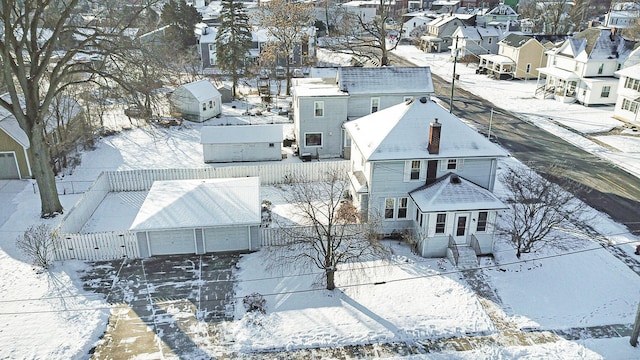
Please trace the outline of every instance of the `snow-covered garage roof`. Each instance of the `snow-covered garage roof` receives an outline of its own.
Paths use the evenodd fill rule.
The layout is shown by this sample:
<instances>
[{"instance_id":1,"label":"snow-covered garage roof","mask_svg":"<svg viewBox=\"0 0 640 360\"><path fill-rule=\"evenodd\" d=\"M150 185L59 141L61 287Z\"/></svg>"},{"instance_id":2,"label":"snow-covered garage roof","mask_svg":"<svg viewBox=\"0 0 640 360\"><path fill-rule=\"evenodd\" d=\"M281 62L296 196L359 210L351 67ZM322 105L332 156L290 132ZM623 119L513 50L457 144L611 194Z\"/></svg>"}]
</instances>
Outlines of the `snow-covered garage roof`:
<instances>
[{"instance_id":1,"label":"snow-covered garage roof","mask_svg":"<svg viewBox=\"0 0 640 360\"><path fill-rule=\"evenodd\" d=\"M283 140L283 130L282 125L276 124L271 124L267 125L249 125L227 126L204 126L201 130L201 144L229 144L252 143L281 143Z\"/></svg>"},{"instance_id":2,"label":"snow-covered garage roof","mask_svg":"<svg viewBox=\"0 0 640 360\"><path fill-rule=\"evenodd\" d=\"M258 177L248 177L244 178L234 178L158 181L154 182L130 229L136 231L190 228L199 228L235 225L257 225L261 223L260 204L260 182Z\"/></svg>"}]
</instances>

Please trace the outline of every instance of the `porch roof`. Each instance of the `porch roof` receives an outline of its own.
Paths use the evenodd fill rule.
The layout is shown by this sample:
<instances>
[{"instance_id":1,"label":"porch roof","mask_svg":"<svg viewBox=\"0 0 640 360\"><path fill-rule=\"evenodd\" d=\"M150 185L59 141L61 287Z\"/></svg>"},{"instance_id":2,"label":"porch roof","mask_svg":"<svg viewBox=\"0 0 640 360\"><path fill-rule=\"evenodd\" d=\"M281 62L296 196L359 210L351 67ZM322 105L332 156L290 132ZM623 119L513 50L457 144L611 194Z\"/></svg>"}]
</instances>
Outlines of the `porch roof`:
<instances>
[{"instance_id":1,"label":"porch roof","mask_svg":"<svg viewBox=\"0 0 640 360\"><path fill-rule=\"evenodd\" d=\"M508 57L502 55L490 54L483 54L479 56L481 59L485 59L489 62L504 65L508 64L515 65L514 61Z\"/></svg>"},{"instance_id":2,"label":"porch roof","mask_svg":"<svg viewBox=\"0 0 640 360\"><path fill-rule=\"evenodd\" d=\"M470 211L475 210L495 210L508 208L508 207L491 192L453 173L449 173L439 179L434 183L421 187L409 193L414 202L422 212Z\"/></svg>"},{"instance_id":3,"label":"porch roof","mask_svg":"<svg viewBox=\"0 0 640 360\"><path fill-rule=\"evenodd\" d=\"M539 73L549 76L551 76L559 78L565 80L577 80L581 78L574 73L566 70L565 70L553 67L543 67L537 69Z\"/></svg>"}]
</instances>

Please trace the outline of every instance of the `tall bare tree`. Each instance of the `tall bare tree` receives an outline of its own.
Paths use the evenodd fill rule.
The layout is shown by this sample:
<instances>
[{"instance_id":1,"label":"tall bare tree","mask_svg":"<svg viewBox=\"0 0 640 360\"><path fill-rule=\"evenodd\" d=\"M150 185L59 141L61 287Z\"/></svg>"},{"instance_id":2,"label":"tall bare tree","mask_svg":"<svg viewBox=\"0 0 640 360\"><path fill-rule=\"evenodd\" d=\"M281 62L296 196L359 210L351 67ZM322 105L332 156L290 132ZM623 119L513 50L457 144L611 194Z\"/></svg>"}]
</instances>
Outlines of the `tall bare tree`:
<instances>
[{"instance_id":1,"label":"tall bare tree","mask_svg":"<svg viewBox=\"0 0 640 360\"><path fill-rule=\"evenodd\" d=\"M348 186L346 175L337 170L329 170L323 176L323 181L312 182L307 178L295 175L291 176L287 185L282 186L282 195L286 202L294 206L299 217L297 221L301 227L279 221L279 225L288 238L287 246L270 246L273 263L278 266L306 266L310 263L323 271L327 290L335 289L335 274L339 266L348 264L356 266L359 261L385 257L387 253L386 249L378 240L375 223L358 224L359 214L356 208L343 198Z\"/></svg>"},{"instance_id":2,"label":"tall bare tree","mask_svg":"<svg viewBox=\"0 0 640 360\"><path fill-rule=\"evenodd\" d=\"M562 228L570 229L586 225L585 213L587 208L586 204L575 197L572 192L576 190L576 184L565 182L561 186L551 182L537 174L534 170L526 168L509 168L501 175L500 180L508 192L511 211L507 212L505 224L499 226L501 232L509 236L509 240L516 250L516 255L519 259L522 253L528 253L549 244L558 244L563 235L557 229ZM549 176L560 180L560 177L552 176L558 170L554 168L543 169Z\"/></svg>"},{"instance_id":3,"label":"tall bare tree","mask_svg":"<svg viewBox=\"0 0 640 360\"><path fill-rule=\"evenodd\" d=\"M286 80L286 94L290 95L291 77L291 68L296 55L295 50L303 48L303 42L308 41L309 31L313 25L314 21L313 10L313 5L305 2L292 2L285 0L274 0L263 4L256 16L259 26L268 30L268 34L270 38L265 45L260 55L260 63L275 66L280 63L284 64ZM301 59L303 54L299 53Z\"/></svg>"},{"instance_id":4,"label":"tall bare tree","mask_svg":"<svg viewBox=\"0 0 640 360\"><path fill-rule=\"evenodd\" d=\"M33 173L38 185L41 203L41 217L51 217L63 212L63 208L58 198L54 175L50 161L50 151L45 139L45 123L56 95L69 87L92 80L92 67L85 62L77 61L79 57L87 57L91 55L104 55L123 41L123 33L130 25L136 14L142 11L143 7L126 8L128 17L123 17L122 7L112 7L113 4L91 0L35 0L31 1L15 0L2 0L0 8L1 25L5 35L0 41L0 64L2 68L1 82L5 84L9 99L0 99L0 105L12 113L29 138L31 147ZM79 20L80 10L96 9L96 18L104 21L108 26L101 27L99 21L87 25ZM118 20L125 18L129 21Z\"/></svg>"},{"instance_id":5,"label":"tall bare tree","mask_svg":"<svg viewBox=\"0 0 640 360\"><path fill-rule=\"evenodd\" d=\"M390 24L394 24L392 2L387 0L379 0L376 9L376 15L372 18L367 18L365 13L356 13L343 7L339 8L334 12L332 21L335 25L335 30L326 43L327 47L334 51L353 55L358 58L372 61L380 66L390 65L389 58L389 53L397 47L402 33L402 25L394 29L390 29Z\"/></svg>"}]
</instances>

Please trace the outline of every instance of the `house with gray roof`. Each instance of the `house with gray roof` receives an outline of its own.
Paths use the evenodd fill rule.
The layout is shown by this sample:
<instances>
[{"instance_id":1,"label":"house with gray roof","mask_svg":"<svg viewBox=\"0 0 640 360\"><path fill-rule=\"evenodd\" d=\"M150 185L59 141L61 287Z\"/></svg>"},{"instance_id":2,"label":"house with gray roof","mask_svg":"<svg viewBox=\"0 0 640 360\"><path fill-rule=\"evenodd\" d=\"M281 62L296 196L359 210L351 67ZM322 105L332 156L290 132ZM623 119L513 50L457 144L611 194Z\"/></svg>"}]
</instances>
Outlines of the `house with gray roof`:
<instances>
[{"instance_id":1,"label":"house with gray roof","mask_svg":"<svg viewBox=\"0 0 640 360\"><path fill-rule=\"evenodd\" d=\"M504 37L504 33L500 28L493 26L486 27L472 26L461 26L456 29L452 36L455 40L451 48L451 55L460 58L468 55L477 56L484 54L496 54L498 50L498 42Z\"/></svg>"},{"instance_id":2,"label":"house with gray roof","mask_svg":"<svg viewBox=\"0 0 640 360\"><path fill-rule=\"evenodd\" d=\"M350 158L350 140L343 132L343 123L381 110L415 97L429 96L434 93L430 69L426 67L378 67L374 68L352 67L340 67L333 78L307 78L293 79L292 94L292 108L294 124L294 133L300 154L308 154L312 156Z\"/></svg>"},{"instance_id":3,"label":"house with gray roof","mask_svg":"<svg viewBox=\"0 0 640 360\"><path fill-rule=\"evenodd\" d=\"M637 43L621 36L615 28L595 27L585 30L564 41L561 45L546 52L548 57L546 66L538 69L539 73L535 96L542 98L550 98L567 103L578 102L586 106L595 105L615 104L617 97L618 78L614 76L616 71L621 69Z\"/></svg>"},{"instance_id":4,"label":"house with gray roof","mask_svg":"<svg viewBox=\"0 0 640 360\"><path fill-rule=\"evenodd\" d=\"M475 25L475 15L459 14L443 14L433 20L427 24L427 33L420 38L420 48L426 52L442 52L448 50L451 45L452 47L454 41L452 36L454 32L458 27L466 25Z\"/></svg>"},{"instance_id":5,"label":"house with gray roof","mask_svg":"<svg viewBox=\"0 0 640 360\"><path fill-rule=\"evenodd\" d=\"M497 79L533 79L538 77L538 73L537 68L545 66L547 59L546 51L549 49L533 37L519 34L511 33L498 42L498 49L497 54L490 54L480 55L479 67L477 72L485 74Z\"/></svg>"},{"instance_id":6,"label":"house with gray roof","mask_svg":"<svg viewBox=\"0 0 640 360\"><path fill-rule=\"evenodd\" d=\"M495 184L498 159L509 155L505 151L471 128L458 118L428 97L422 97L404 102L345 124L345 129L352 140L352 159L349 177L351 185L350 192L354 204L366 218L380 220L383 233L389 234L410 232L417 241L418 252L426 257L438 257L451 256L455 253L470 253L473 259L477 255L492 253L496 217L499 211L507 207L492 193Z\"/></svg>"}]
</instances>

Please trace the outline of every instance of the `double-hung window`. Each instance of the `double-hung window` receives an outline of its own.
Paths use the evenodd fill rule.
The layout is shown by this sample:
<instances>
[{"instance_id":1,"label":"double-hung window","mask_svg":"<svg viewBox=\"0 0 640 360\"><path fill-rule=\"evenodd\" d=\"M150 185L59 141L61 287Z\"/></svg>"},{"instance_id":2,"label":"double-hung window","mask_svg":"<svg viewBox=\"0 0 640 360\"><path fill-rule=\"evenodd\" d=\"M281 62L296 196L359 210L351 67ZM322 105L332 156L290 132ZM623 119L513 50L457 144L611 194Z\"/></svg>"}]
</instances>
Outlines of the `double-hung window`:
<instances>
[{"instance_id":1,"label":"double-hung window","mask_svg":"<svg viewBox=\"0 0 640 360\"><path fill-rule=\"evenodd\" d=\"M418 180L420 176L420 167L421 161L417 160L413 160L412 162L411 160L411 166L410 179L413 180Z\"/></svg>"},{"instance_id":2,"label":"double-hung window","mask_svg":"<svg viewBox=\"0 0 640 360\"><path fill-rule=\"evenodd\" d=\"M436 218L435 233L438 234L442 234L445 232L446 220L446 213L440 213L442 214L437 214Z\"/></svg>"},{"instance_id":3,"label":"double-hung window","mask_svg":"<svg viewBox=\"0 0 640 360\"><path fill-rule=\"evenodd\" d=\"M395 198L386 198L385 201L385 207L384 218L387 219L392 219L394 218L395 206Z\"/></svg>"},{"instance_id":4,"label":"double-hung window","mask_svg":"<svg viewBox=\"0 0 640 360\"><path fill-rule=\"evenodd\" d=\"M477 226L476 231L479 232L484 232L487 230L487 226L488 212L484 211L480 211L478 215Z\"/></svg>"},{"instance_id":5,"label":"double-hung window","mask_svg":"<svg viewBox=\"0 0 640 360\"><path fill-rule=\"evenodd\" d=\"M371 98L371 113L374 113L378 111L380 107L380 98L378 97L373 97L375 98Z\"/></svg>"},{"instance_id":6,"label":"double-hung window","mask_svg":"<svg viewBox=\"0 0 640 360\"><path fill-rule=\"evenodd\" d=\"M317 117L324 117L324 101L315 101L314 104L314 116Z\"/></svg>"},{"instance_id":7,"label":"double-hung window","mask_svg":"<svg viewBox=\"0 0 640 360\"><path fill-rule=\"evenodd\" d=\"M601 92L601 97L604 98L608 98L610 94L611 87L609 86L603 86Z\"/></svg>"},{"instance_id":8,"label":"double-hung window","mask_svg":"<svg viewBox=\"0 0 640 360\"><path fill-rule=\"evenodd\" d=\"M402 197L398 199L398 211L397 216L399 219L403 219L407 218L408 201L408 197Z\"/></svg>"}]
</instances>

